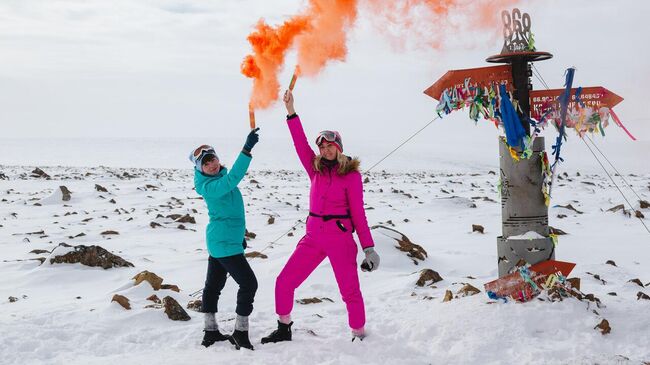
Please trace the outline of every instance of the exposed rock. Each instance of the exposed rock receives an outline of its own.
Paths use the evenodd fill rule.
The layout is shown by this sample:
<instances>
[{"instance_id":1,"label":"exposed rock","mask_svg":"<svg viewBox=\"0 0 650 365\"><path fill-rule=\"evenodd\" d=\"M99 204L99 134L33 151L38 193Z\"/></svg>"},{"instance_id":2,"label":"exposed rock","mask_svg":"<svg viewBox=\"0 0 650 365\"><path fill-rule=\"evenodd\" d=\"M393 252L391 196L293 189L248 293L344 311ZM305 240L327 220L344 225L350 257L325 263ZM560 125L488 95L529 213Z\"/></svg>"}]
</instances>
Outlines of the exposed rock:
<instances>
[{"instance_id":1,"label":"exposed rock","mask_svg":"<svg viewBox=\"0 0 650 365\"><path fill-rule=\"evenodd\" d=\"M196 224L195 218L191 216L188 214L185 215L177 219L176 218L176 222L181 223L187 223Z\"/></svg>"},{"instance_id":2,"label":"exposed rock","mask_svg":"<svg viewBox=\"0 0 650 365\"><path fill-rule=\"evenodd\" d=\"M580 278L569 278L566 280L571 286L571 287L579 291L580 289L580 282L581 284Z\"/></svg>"},{"instance_id":3,"label":"exposed rock","mask_svg":"<svg viewBox=\"0 0 650 365\"><path fill-rule=\"evenodd\" d=\"M650 300L650 296L649 296L646 294L640 291L637 294L637 300L643 299L648 300Z\"/></svg>"},{"instance_id":4,"label":"exposed rock","mask_svg":"<svg viewBox=\"0 0 650 365\"><path fill-rule=\"evenodd\" d=\"M443 302L448 302L452 300L453 299L453 295L451 291L450 290L446 290L445 293L443 300Z\"/></svg>"},{"instance_id":5,"label":"exposed rock","mask_svg":"<svg viewBox=\"0 0 650 365\"><path fill-rule=\"evenodd\" d=\"M135 275L132 279L135 280L134 286L138 286L141 282L146 281L152 286L155 291L161 289L161 285L164 279L154 273L146 270Z\"/></svg>"},{"instance_id":6,"label":"exposed rock","mask_svg":"<svg viewBox=\"0 0 650 365\"><path fill-rule=\"evenodd\" d=\"M120 267L134 267L133 264L99 246L91 246L79 245L73 247L73 250L62 255L58 255L50 258L50 264L61 263L80 263L87 266L96 267L101 267L105 269ZM61 244L57 247L66 247Z\"/></svg>"},{"instance_id":7,"label":"exposed rock","mask_svg":"<svg viewBox=\"0 0 650 365\"><path fill-rule=\"evenodd\" d=\"M607 264L617 267L616 263L612 260L607 260L606 263Z\"/></svg>"},{"instance_id":8,"label":"exposed rock","mask_svg":"<svg viewBox=\"0 0 650 365\"><path fill-rule=\"evenodd\" d=\"M608 321L605 319L604 319L593 329L599 329L602 335L608 334L611 332L611 328Z\"/></svg>"},{"instance_id":9,"label":"exposed rock","mask_svg":"<svg viewBox=\"0 0 650 365\"><path fill-rule=\"evenodd\" d=\"M650 204L649 202L644 200L640 200L639 202L640 206L641 209L645 209L650 208Z\"/></svg>"},{"instance_id":10,"label":"exposed rock","mask_svg":"<svg viewBox=\"0 0 650 365\"><path fill-rule=\"evenodd\" d=\"M474 295L480 293L480 290L476 288L470 284L467 283L456 293L460 296L469 296Z\"/></svg>"},{"instance_id":11,"label":"exposed rock","mask_svg":"<svg viewBox=\"0 0 650 365\"><path fill-rule=\"evenodd\" d=\"M611 208L607 209L607 211L615 212L619 210L624 210L624 205L622 204L618 204L620 205L617 205Z\"/></svg>"},{"instance_id":12,"label":"exposed rock","mask_svg":"<svg viewBox=\"0 0 650 365\"><path fill-rule=\"evenodd\" d=\"M35 249L33 250L28 253L39 254L47 253L51 252L43 249Z\"/></svg>"},{"instance_id":13,"label":"exposed rock","mask_svg":"<svg viewBox=\"0 0 650 365\"><path fill-rule=\"evenodd\" d=\"M577 213L578 214L583 214L583 212L578 210L571 205L572 204L568 204L564 206L560 205L557 206L559 207L571 210Z\"/></svg>"},{"instance_id":14,"label":"exposed rock","mask_svg":"<svg viewBox=\"0 0 650 365\"><path fill-rule=\"evenodd\" d=\"M472 232L478 232L482 234L484 234L484 227L481 225L476 224L472 224Z\"/></svg>"},{"instance_id":15,"label":"exposed rock","mask_svg":"<svg viewBox=\"0 0 650 365\"><path fill-rule=\"evenodd\" d=\"M69 201L71 198L71 193L67 187L65 186L59 186L60 189L62 193L62 200L65 201Z\"/></svg>"},{"instance_id":16,"label":"exposed rock","mask_svg":"<svg viewBox=\"0 0 650 365\"><path fill-rule=\"evenodd\" d=\"M303 304L303 305L310 304L322 303L324 301L328 301L333 303L334 301L329 298L325 297L320 298L314 297L310 298L305 298L297 300L296 299L296 303Z\"/></svg>"},{"instance_id":17,"label":"exposed rock","mask_svg":"<svg viewBox=\"0 0 650 365\"><path fill-rule=\"evenodd\" d=\"M431 269L424 269L420 271L420 276L416 283L416 285L422 287L426 285L430 281L430 285L443 280L443 278L435 271Z\"/></svg>"},{"instance_id":18,"label":"exposed rock","mask_svg":"<svg viewBox=\"0 0 650 365\"><path fill-rule=\"evenodd\" d=\"M111 302L115 301L116 302L126 309L129 310L131 309L130 302L128 298L119 294L115 294L112 299Z\"/></svg>"},{"instance_id":19,"label":"exposed rock","mask_svg":"<svg viewBox=\"0 0 650 365\"><path fill-rule=\"evenodd\" d=\"M95 184L95 190L99 192L108 192L108 190L104 187L98 184Z\"/></svg>"},{"instance_id":20,"label":"exposed rock","mask_svg":"<svg viewBox=\"0 0 650 365\"><path fill-rule=\"evenodd\" d=\"M628 282L634 283L642 287L644 287L643 283L639 280L641 279L636 278L634 279L628 280Z\"/></svg>"},{"instance_id":21,"label":"exposed rock","mask_svg":"<svg viewBox=\"0 0 650 365\"><path fill-rule=\"evenodd\" d=\"M381 228L397 233L402 237L398 238L392 237L397 241L398 245L394 247L403 252L406 252L408 257L412 259L414 264L418 265L419 264L417 260L423 261L427 258L427 253L422 246L411 242L405 235L398 231L394 229L381 225L375 225L370 228L373 229ZM389 221L385 223L393 224Z\"/></svg>"},{"instance_id":22,"label":"exposed rock","mask_svg":"<svg viewBox=\"0 0 650 365\"><path fill-rule=\"evenodd\" d=\"M638 218L642 219L646 217L640 212L642 211L636 210L635 213L635 217Z\"/></svg>"},{"instance_id":23,"label":"exposed rock","mask_svg":"<svg viewBox=\"0 0 650 365\"><path fill-rule=\"evenodd\" d=\"M150 227L152 228L161 227L162 225L158 223L152 221L151 223L150 221Z\"/></svg>"},{"instance_id":24,"label":"exposed rock","mask_svg":"<svg viewBox=\"0 0 650 365\"><path fill-rule=\"evenodd\" d=\"M159 304L161 303L161 300L156 296L158 295L153 294L147 298L145 299L151 301L152 301Z\"/></svg>"},{"instance_id":25,"label":"exposed rock","mask_svg":"<svg viewBox=\"0 0 650 365\"><path fill-rule=\"evenodd\" d=\"M192 310L197 312L201 312L202 306L202 300L195 300L188 302L188 303L186 307L187 309Z\"/></svg>"},{"instance_id":26,"label":"exposed rock","mask_svg":"<svg viewBox=\"0 0 650 365\"><path fill-rule=\"evenodd\" d=\"M560 229L549 226L549 232L550 234L559 235L565 235L568 234L564 231Z\"/></svg>"},{"instance_id":27,"label":"exposed rock","mask_svg":"<svg viewBox=\"0 0 650 365\"><path fill-rule=\"evenodd\" d=\"M18 301L18 298L17 297L9 296L8 299L10 303L12 303Z\"/></svg>"},{"instance_id":28,"label":"exposed rock","mask_svg":"<svg viewBox=\"0 0 650 365\"><path fill-rule=\"evenodd\" d=\"M251 239L252 239L256 238L256 234L253 232L246 230L245 233L245 237Z\"/></svg>"},{"instance_id":29,"label":"exposed rock","mask_svg":"<svg viewBox=\"0 0 650 365\"><path fill-rule=\"evenodd\" d=\"M274 224L275 220L276 219L272 216L271 215L268 219L267 224Z\"/></svg>"},{"instance_id":30,"label":"exposed rock","mask_svg":"<svg viewBox=\"0 0 650 365\"><path fill-rule=\"evenodd\" d=\"M31 173L32 173L31 177L38 178L40 178L51 179L49 175L39 168L35 168Z\"/></svg>"},{"instance_id":31,"label":"exposed rock","mask_svg":"<svg viewBox=\"0 0 650 365\"><path fill-rule=\"evenodd\" d=\"M268 257L268 256L260 252L256 251L252 251L252 252L245 253L245 257L250 258L256 258L267 259Z\"/></svg>"},{"instance_id":32,"label":"exposed rock","mask_svg":"<svg viewBox=\"0 0 650 365\"><path fill-rule=\"evenodd\" d=\"M101 232L101 235L119 235L119 232L112 230L109 230Z\"/></svg>"},{"instance_id":33,"label":"exposed rock","mask_svg":"<svg viewBox=\"0 0 650 365\"><path fill-rule=\"evenodd\" d=\"M171 320L179 321L187 321L191 319L191 318L184 309L180 306L178 302L170 296L167 296L163 298L162 302L165 309L165 312Z\"/></svg>"},{"instance_id":34,"label":"exposed rock","mask_svg":"<svg viewBox=\"0 0 650 365\"><path fill-rule=\"evenodd\" d=\"M180 292L180 288L176 285L172 284L163 284L159 287L162 289L164 289L171 290L176 292Z\"/></svg>"}]
</instances>

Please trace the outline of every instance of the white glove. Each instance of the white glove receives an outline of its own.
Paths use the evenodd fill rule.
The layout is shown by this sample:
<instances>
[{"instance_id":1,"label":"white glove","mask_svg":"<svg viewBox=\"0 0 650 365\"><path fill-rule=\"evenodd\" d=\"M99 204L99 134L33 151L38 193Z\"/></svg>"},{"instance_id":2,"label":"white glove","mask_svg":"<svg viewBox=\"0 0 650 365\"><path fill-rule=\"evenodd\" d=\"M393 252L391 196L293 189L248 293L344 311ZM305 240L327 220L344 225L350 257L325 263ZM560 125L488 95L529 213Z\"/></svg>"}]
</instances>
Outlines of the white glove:
<instances>
[{"instance_id":1,"label":"white glove","mask_svg":"<svg viewBox=\"0 0 650 365\"><path fill-rule=\"evenodd\" d=\"M375 251L373 247L368 247L363 250L366 256L366 257L362 262L361 267L362 271L374 271L379 267L380 259L379 255Z\"/></svg>"}]
</instances>

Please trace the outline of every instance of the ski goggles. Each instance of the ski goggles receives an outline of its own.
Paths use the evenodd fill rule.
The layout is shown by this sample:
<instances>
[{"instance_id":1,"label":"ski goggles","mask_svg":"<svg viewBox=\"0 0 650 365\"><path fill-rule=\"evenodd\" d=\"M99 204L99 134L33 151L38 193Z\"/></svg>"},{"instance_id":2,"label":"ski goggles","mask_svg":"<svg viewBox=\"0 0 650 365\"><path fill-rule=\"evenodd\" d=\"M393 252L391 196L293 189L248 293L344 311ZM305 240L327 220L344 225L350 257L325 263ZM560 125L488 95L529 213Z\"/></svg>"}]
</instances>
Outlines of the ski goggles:
<instances>
[{"instance_id":1,"label":"ski goggles","mask_svg":"<svg viewBox=\"0 0 650 365\"><path fill-rule=\"evenodd\" d=\"M216 153L213 147L208 145L203 145L194 150L193 155L195 159L199 159L200 156L205 153L211 153L216 155Z\"/></svg>"},{"instance_id":2,"label":"ski goggles","mask_svg":"<svg viewBox=\"0 0 650 365\"><path fill-rule=\"evenodd\" d=\"M335 143L342 147L342 140L340 134L336 131L332 131L326 130L320 132L316 140L316 144L319 146L324 142L322 141L327 141L331 143Z\"/></svg>"}]
</instances>

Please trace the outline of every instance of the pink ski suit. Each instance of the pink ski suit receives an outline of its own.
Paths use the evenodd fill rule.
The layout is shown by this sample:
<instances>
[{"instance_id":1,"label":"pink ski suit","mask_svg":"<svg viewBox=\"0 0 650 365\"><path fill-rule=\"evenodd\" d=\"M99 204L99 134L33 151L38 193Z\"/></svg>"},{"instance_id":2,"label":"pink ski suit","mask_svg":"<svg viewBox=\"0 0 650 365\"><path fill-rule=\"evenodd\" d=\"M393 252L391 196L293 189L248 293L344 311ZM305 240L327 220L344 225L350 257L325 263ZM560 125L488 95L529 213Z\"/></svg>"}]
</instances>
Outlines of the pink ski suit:
<instances>
[{"instance_id":1,"label":"pink ski suit","mask_svg":"<svg viewBox=\"0 0 650 365\"><path fill-rule=\"evenodd\" d=\"M314 151L310 148L299 118L296 114L287 121L297 154L311 181L310 194L310 212L319 216L332 215L348 215L352 218L326 219L314 216L308 217L305 236L300 240L295 250L278 276L275 289L276 313L280 316L289 316L294 302L294 292L323 260L325 256L329 258L342 298L347 308L349 326L353 329L362 329L365 323L365 310L359 283L356 258L358 249L352 235L355 228L362 248L373 247L374 243L368 225L364 210L362 181L360 172L355 169L343 175L337 174L338 165L331 169L324 167L320 173L313 168Z\"/></svg>"}]
</instances>

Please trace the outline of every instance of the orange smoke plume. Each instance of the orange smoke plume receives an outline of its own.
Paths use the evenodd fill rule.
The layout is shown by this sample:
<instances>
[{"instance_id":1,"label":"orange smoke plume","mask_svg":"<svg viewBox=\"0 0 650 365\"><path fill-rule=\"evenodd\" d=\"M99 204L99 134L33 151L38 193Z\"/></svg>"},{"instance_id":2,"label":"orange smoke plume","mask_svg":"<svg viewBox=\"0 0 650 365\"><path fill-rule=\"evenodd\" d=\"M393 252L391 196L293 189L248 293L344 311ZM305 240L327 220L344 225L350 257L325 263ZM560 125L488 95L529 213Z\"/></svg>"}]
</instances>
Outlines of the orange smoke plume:
<instances>
[{"instance_id":1,"label":"orange smoke plume","mask_svg":"<svg viewBox=\"0 0 650 365\"><path fill-rule=\"evenodd\" d=\"M298 62L302 75L313 76L317 74L332 60L344 61L347 54L347 33L355 23L359 7L359 1L355 0L309 0L307 8L299 14L294 16L279 26L274 27L269 25L262 19L256 24L255 29L247 38L252 47L253 53L246 56L241 65L241 72L246 76L253 79L253 89L250 102L253 109L265 109L277 100L280 92L280 84L277 76L284 65L285 56L288 50L296 45ZM383 23L388 23L403 30L397 37L413 37L424 40L424 44L437 48L442 47L443 32L459 32L458 28L472 30L492 28L496 34L500 32L497 23L501 11L519 0L360 0L368 5L366 8ZM465 22L461 27L448 19L457 13L464 14Z\"/></svg>"}]
</instances>

